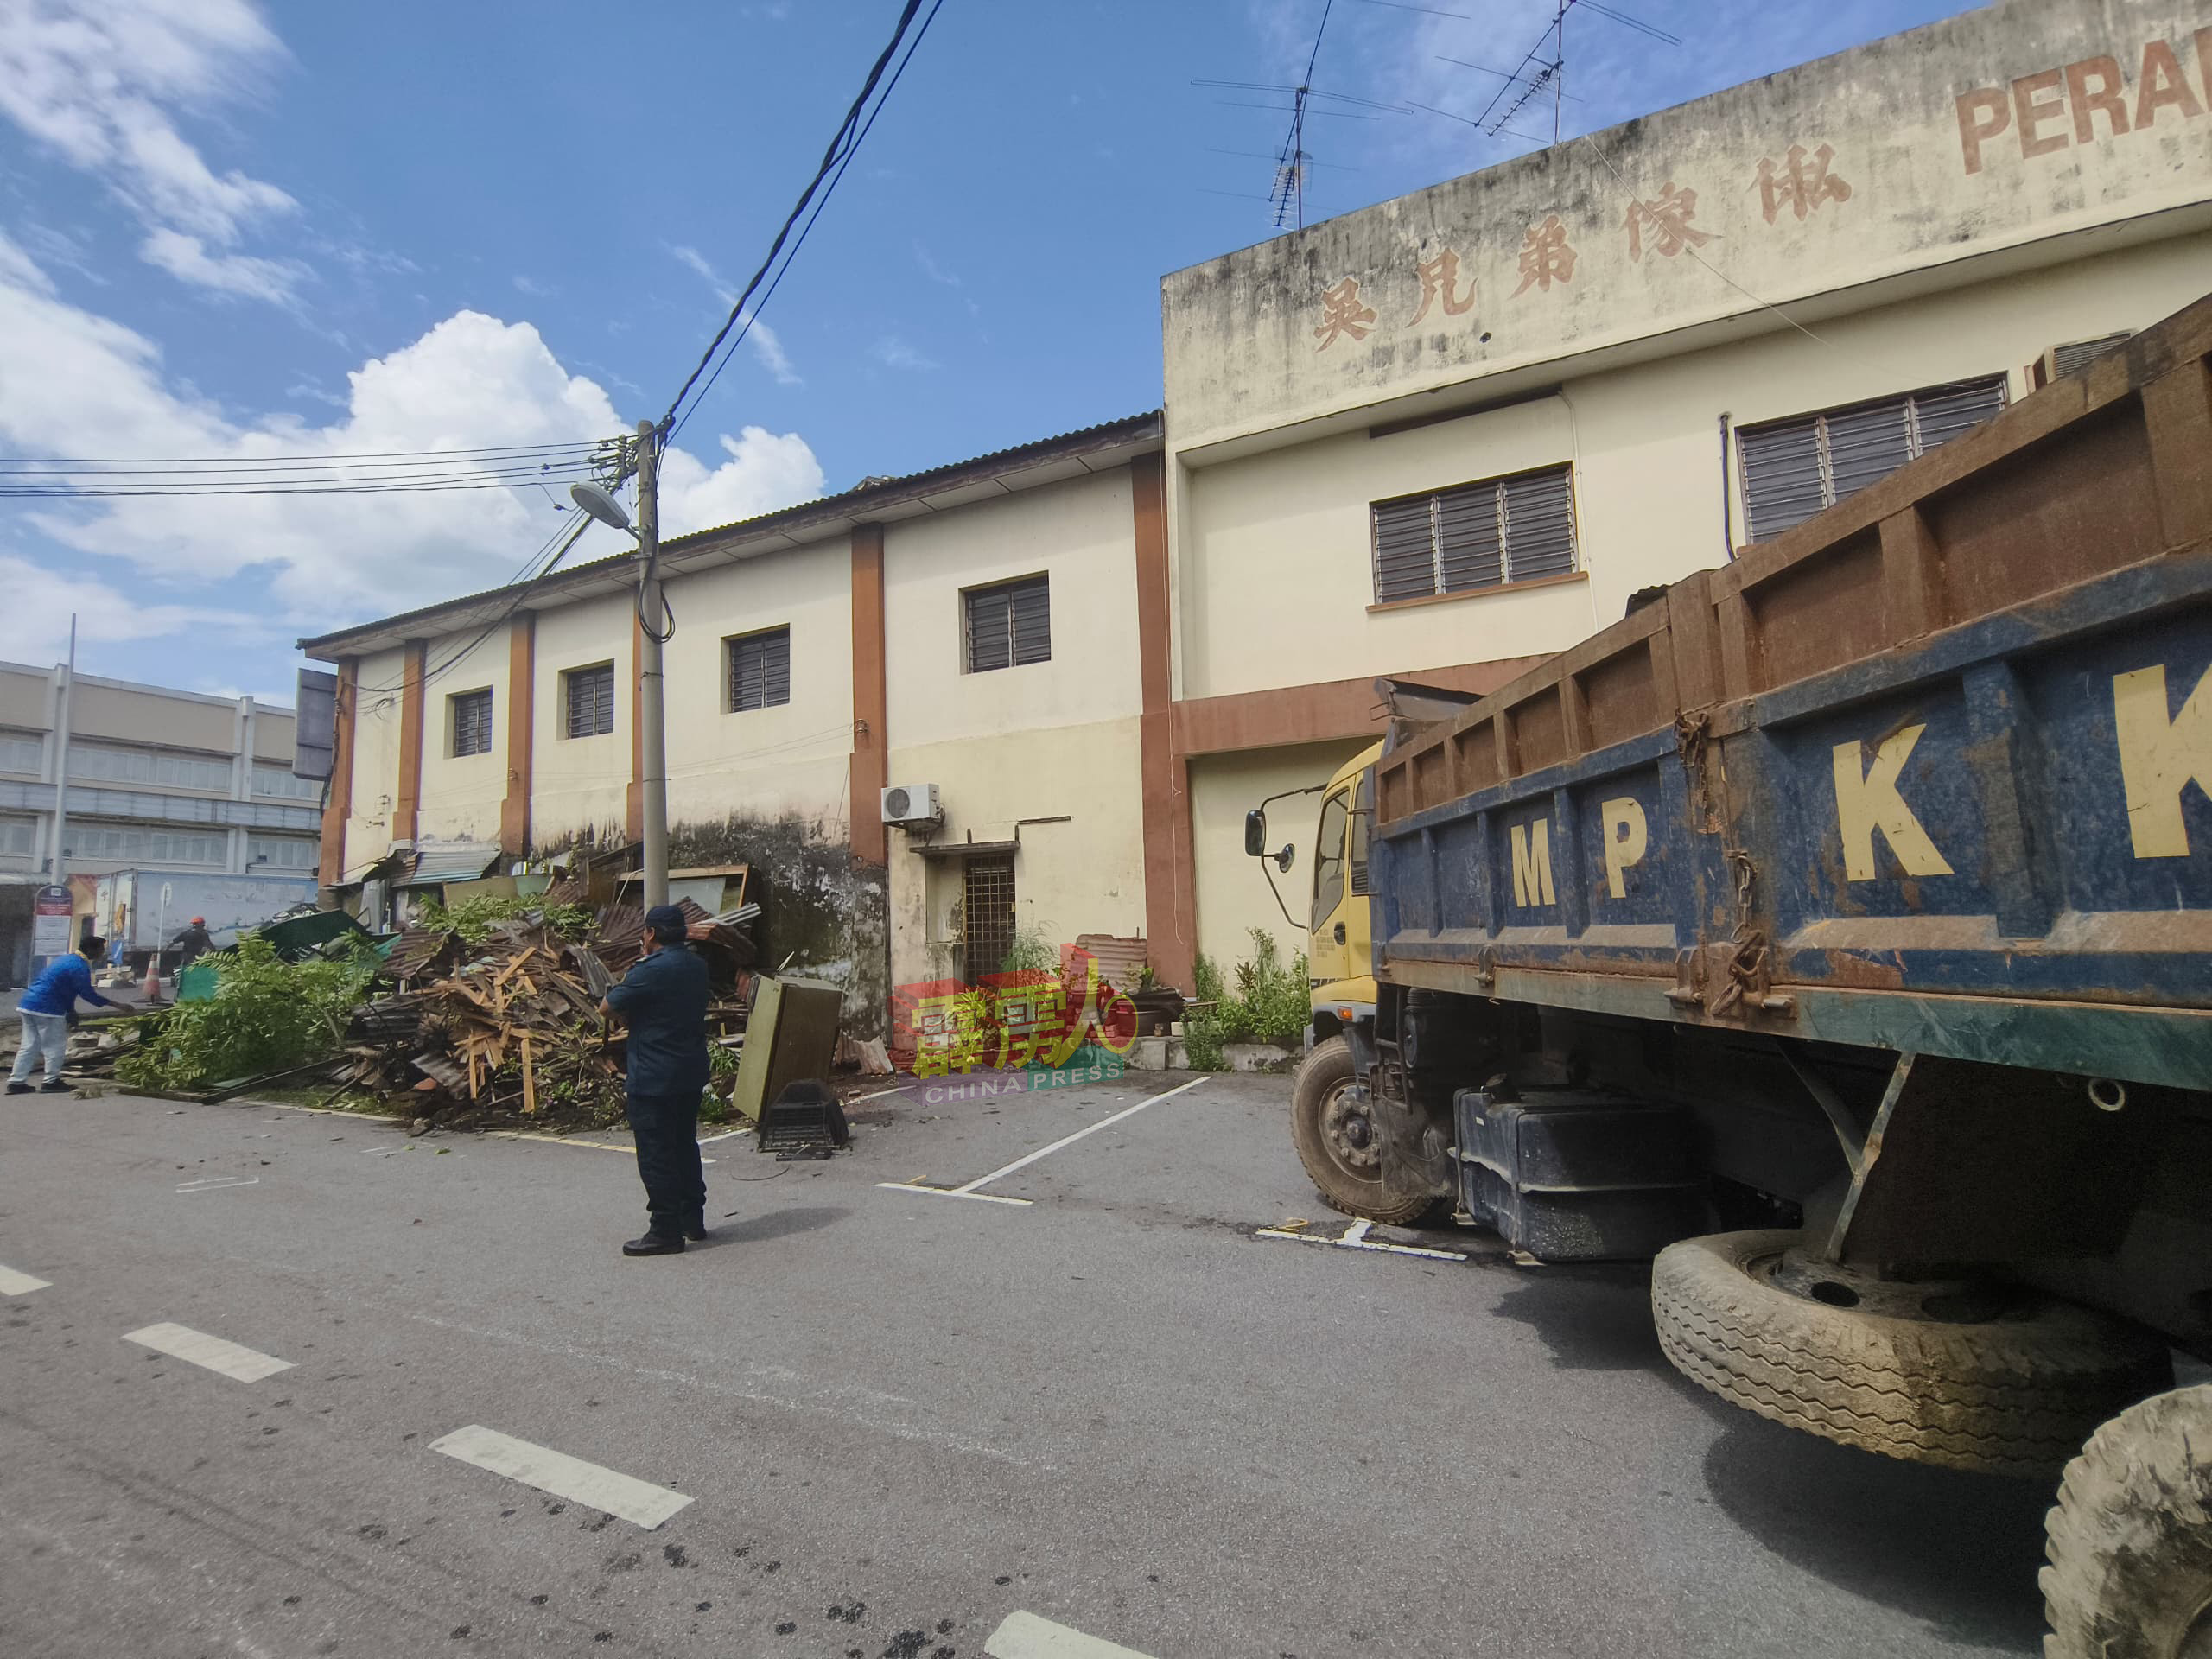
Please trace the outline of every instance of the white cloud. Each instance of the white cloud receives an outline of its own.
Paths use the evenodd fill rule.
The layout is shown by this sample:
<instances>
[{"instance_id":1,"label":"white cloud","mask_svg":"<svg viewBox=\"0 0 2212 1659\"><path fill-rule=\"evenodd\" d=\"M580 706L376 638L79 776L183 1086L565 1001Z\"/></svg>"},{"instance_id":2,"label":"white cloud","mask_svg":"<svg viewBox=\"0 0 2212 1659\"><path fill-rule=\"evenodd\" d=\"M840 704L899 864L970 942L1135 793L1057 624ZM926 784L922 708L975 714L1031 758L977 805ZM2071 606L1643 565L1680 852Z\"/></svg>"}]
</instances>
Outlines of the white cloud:
<instances>
[{"instance_id":1,"label":"white cloud","mask_svg":"<svg viewBox=\"0 0 2212 1659\"><path fill-rule=\"evenodd\" d=\"M879 338L872 348L873 355L886 366L897 370L918 372L934 370L942 366L899 336L887 334Z\"/></svg>"},{"instance_id":2,"label":"white cloud","mask_svg":"<svg viewBox=\"0 0 2212 1659\"><path fill-rule=\"evenodd\" d=\"M746 340L760 362L779 385L798 385L805 384L793 366L776 332L750 311L741 314L740 324L747 328ZM678 245L669 247L671 255L709 283L726 308L736 304L739 292L693 247Z\"/></svg>"},{"instance_id":3,"label":"white cloud","mask_svg":"<svg viewBox=\"0 0 2212 1659\"><path fill-rule=\"evenodd\" d=\"M715 527L821 496L825 478L816 455L798 434L775 435L757 425L747 425L735 439L724 434L719 441L728 458L712 471L688 452L672 448L664 455L661 472L662 524L670 535Z\"/></svg>"},{"instance_id":4,"label":"white cloud","mask_svg":"<svg viewBox=\"0 0 2212 1659\"><path fill-rule=\"evenodd\" d=\"M200 238L162 227L149 233L140 250L142 258L186 283L219 294L260 299L285 305L295 300L297 284L310 274L305 266L289 259L275 259L240 254L209 252Z\"/></svg>"},{"instance_id":5,"label":"white cloud","mask_svg":"<svg viewBox=\"0 0 2212 1659\"><path fill-rule=\"evenodd\" d=\"M231 248L250 224L295 213L298 204L282 188L236 170L218 174L175 124L176 112L205 110L241 96L283 57L283 47L248 0L0 0L0 112L71 164L99 177L124 199L151 232L143 256L181 279L219 292L286 302L300 272L286 262L209 255L207 247Z\"/></svg>"},{"instance_id":6,"label":"white cloud","mask_svg":"<svg viewBox=\"0 0 2212 1659\"><path fill-rule=\"evenodd\" d=\"M957 289L963 286L963 280L958 274L941 266L931 255L925 245L918 239L913 245L917 260L926 276L931 280L940 284Z\"/></svg>"},{"instance_id":7,"label":"white cloud","mask_svg":"<svg viewBox=\"0 0 2212 1659\"><path fill-rule=\"evenodd\" d=\"M230 650L276 642L266 620L219 608L172 603L145 604L99 577L64 575L13 555L0 554L0 589L8 594L8 649L11 656L24 661L62 660L66 656L72 618L75 619L79 645L136 642L198 631Z\"/></svg>"},{"instance_id":8,"label":"white cloud","mask_svg":"<svg viewBox=\"0 0 2212 1659\"><path fill-rule=\"evenodd\" d=\"M240 420L164 378L157 346L129 328L61 301L28 255L0 234L0 451L75 456L197 456L245 461L541 444L587 445L628 429L599 384L564 369L533 327L463 310L412 342L350 372L343 414L322 426L283 411ZM565 522L563 493L527 487L408 493L113 499L43 503L26 522L63 546L137 566L133 594L156 582L183 593L250 571L265 584L270 623L312 632L448 598L499 582ZM747 427L715 467L679 448L667 454L664 518L671 534L766 511L820 493L823 474L803 437ZM576 557L620 550L613 532L592 531ZM174 622L185 613L153 607L149 614Z\"/></svg>"}]
</instances>

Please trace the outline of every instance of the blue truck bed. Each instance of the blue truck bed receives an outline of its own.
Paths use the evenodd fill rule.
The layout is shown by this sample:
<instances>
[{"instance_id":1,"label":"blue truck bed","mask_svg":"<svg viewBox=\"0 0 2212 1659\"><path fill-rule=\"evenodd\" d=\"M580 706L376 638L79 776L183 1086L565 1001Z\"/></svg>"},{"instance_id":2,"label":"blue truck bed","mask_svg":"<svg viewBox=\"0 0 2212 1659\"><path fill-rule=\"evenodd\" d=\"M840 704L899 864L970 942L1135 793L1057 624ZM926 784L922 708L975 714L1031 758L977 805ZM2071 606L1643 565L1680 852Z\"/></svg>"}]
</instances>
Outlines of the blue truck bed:
<instances>
[{"instance_id":1,"label":"blue truck bed","mask_svg":"<svg viewBox=\"0 0 2212 1659\"><path fill-rule=\"evenodd\" d=\"M2212 321L2209 297L1927 457L1719 569L1693 574L1627 618L1441 724L1395 731L1378 767L1372 883L1377 977L1386 984L2192 1089L2212 1087Z\"/></svg>"}]
</instances>

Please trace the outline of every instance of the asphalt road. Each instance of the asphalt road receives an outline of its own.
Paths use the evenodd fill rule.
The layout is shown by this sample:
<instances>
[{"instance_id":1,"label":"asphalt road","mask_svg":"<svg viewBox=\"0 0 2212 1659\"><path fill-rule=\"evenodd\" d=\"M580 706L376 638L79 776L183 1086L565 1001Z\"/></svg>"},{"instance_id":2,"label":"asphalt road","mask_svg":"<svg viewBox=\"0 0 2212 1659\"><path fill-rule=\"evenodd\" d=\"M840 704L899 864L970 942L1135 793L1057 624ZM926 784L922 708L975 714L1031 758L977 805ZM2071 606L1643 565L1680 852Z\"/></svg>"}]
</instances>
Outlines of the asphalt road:
<instances>
[{"instance_id":1,"label":"asphalt road","mask_svg":"<svg viewBox=\"0 0 2212 1659\"><path fill-rule=\"evenodd\" d=\"M1288 1149L1282 1078L1206 1078L978 1189L1028 1206L882 1188L880 1181L963 1185L1185 1080L1135 1074L1083 1090L938 1106L897 1097L862 1107L854 1148L828 1164L776 1164L735 1139L709 1147L712 1242L677 1259L622 1259L643 1210L629 1158L600 1147L477 1137L410 1139L378 1120L124 1098L10 1097L0 1119L0 1266L50 1283L0 1296L0 1652L12 1656L613 1654L1029 1659L1108 1652L1022 1636L1019 1613L1157 1659L1592 1656L1917 1656L2037 1652L2042 1487L1897 1465L1780 1429L1705 1396L1668 1369L1651 1335L1642 1269L1516 1268L1486 1234L1415 1240L1473 1253L1458 1262L1258 1236L1293 1217L1337 1235ZM471 1427L523 1441L536 1479L553 1452L613 1471L566 1500L432 1446ZM252 1352L193 1363L155 1325L177 1325ZM690 1499L654 1529L609 1511Z\"/></svg>"}]
</instances>

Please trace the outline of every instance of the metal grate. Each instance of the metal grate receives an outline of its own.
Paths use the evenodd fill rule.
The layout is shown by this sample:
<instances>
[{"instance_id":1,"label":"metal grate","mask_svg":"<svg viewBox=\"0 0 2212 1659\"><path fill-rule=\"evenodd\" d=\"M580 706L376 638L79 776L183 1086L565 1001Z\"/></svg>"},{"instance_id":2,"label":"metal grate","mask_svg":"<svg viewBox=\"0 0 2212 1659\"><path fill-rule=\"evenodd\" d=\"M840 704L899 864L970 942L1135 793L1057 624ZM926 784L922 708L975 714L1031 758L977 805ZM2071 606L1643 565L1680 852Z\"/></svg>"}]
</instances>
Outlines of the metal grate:
<instances>
[{"instance_id":1,"label":"metal grate","mask_svg":"<svg viewBox=\"0 0 2212 1659\"><path fill-rule=\"evenodd\" d=\"M1039 575L1011 582L967 590L963 594L968 670L976 672L1047 661L1052 657L1048 577Z\"/></svg>"},{"instance_id":2,"label":"metal grate","mask_svg":"<svg viewBox=\"0 0 2212 1659\"><path fill-rule=\"evenodd\" d=\"M449 700L451 707L452 754L458 757L489 753L492 747L492 693L489 688L454 695Z\"/></svg>"},{"instance_id":3,"label":"metal grate","mask_svg":"<svg viewBox=\"0 0 2212 1659\"><path fill-rule=\"evenodd\" d=\"M972 985L982 976L998 973L1014 944L1015 887L1013 855L1001 855L969 858L963 863L961 979Z\"/></svg>"},{"instance_id":4,"label":"metal grate","mask_svg":"<svg viewBox=\"0 0 2212 1659\"><path fill-rule=\"evenodd\" d=\"M787 626L728 639L729 677L729 708L735 713L786 704L791 701L790 633Z\"/></svg>"},{"instance_id":5,"label":"metal grate","mask_svg":"<svg viewBox=\"0 0 2212 1659\"><path fill-rule=\"evenodd\" d=\"M1739 438L1747 524L1752 541L1768 539L1789 530L1996 415L2005 406L2007 380L2003 375L1925 388L1899 397L1830 410L1742 429Z\"/></svg>"},{"instance_id":6,"label":"metal grate","mask_svg":"<svg viewBox=\"0 0 2212 1659\"><path fill-rule=\"evenodd\" d=\"M611 734L614 728L614 683L612 663L569 671L565 677L566 719L565 732L569 738Z\"/></svg>"},{"instance_id":7,"label":"metal grate","mask_svg":"<svg viewBox=\"0 0 2212 1659\"><path fill-rule=\"evenodd\" d=\"M1573 573L1577 568L1570 467L1558 467L1516 475L1489 479L1427 494L1371 505L1375 592L1378 604L1457 593Z\"/></svg>"}]
</instances>

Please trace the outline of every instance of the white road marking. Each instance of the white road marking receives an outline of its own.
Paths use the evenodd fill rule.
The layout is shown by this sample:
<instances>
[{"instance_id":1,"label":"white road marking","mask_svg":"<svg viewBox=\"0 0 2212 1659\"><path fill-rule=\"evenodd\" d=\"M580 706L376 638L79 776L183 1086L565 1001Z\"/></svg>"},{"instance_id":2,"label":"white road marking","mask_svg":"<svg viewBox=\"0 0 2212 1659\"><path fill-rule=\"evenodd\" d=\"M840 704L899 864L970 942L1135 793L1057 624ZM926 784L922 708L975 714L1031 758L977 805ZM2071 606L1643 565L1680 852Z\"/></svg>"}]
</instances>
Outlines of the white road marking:
<instances>
[{"instance_id":1,"label":"white road marking","mask_svg":"<svg viewBox=\"0 0 2212 1659\"><path fill-rule=\"evenodd\" d=\"M1256 1236L1288 1239L1344 1248L1395 1254L1421 1258L1464 1262L1469 1259L1467 1253L1385 1243L1369 1240L1367 1235L1374 1224L1365 1219L1354 1222L1340 1237L1330 1237L1287 1230L1269 1228L1257 1230Z\"/></svg>"},{"instance_id":2,"label":"white road marking","mask_svg":"<svg viewBox=\"0 0 2212 1659\"><path fill-rule=\"evenodd\" d=\"M291 1368L292 1363L175 1323L160 1323L126 1334L123 1338L242 1382L255 1382Z\"/></svg>"},{"instance_id":3,"label":"white road marking","mask_svg":"<svg viewBox=\"0 0 2212 1659\"><path fill-rule=\"evenodd\" d=\"M901 1183L882 1182L876 1184L880 1188L938 1197L961 1198L1025 1207L1032 1206L1033 1200L931 1186L916 1180Z\"/></svg>"},{"instance_id":4,"label":"white road marking","mask_svg":"<svg viewBox=\"0 0 2212 1659\"><path fill-rule=\"evenodd\" d=\"M1148 1659L1135 1650L1084 1633L1019 1610L1007 1616L984 1642L984 1652L993 1659Z\"/></svg>"},{"instance_id":5,"label":"white road marking","mask_svg":"<svg viewBox=\"0 0 2212 1659\"><path fill-rule=\"evenodd\" d=\"M0 1297L16 1297L50 1287L50 1282L0 1265Z\"/></svg>"},{"instance_id":6,"label":"white road marking","mask_svg":"<svg viewBox=\"0 0 2212 1659\"><path fill-rule=\"evenodd\" d=\"M1029 1205L1033 1201L980 1193L979 1189L1146 1109L1210 1080L1201 1076L1115 1113L959 1187L949 1189L925 1185L917 1182L877 1184L881 1188L944 1197L976 1198L990 1202Z\"/></svg>"},{"instance_id":7,"label":"white road marking","mask_svg":"<svg viewBox=\"0 0 2212 1659\"><path fill-rule=\"evenodd\" d=\"M695 1499L691 1497L473 1424L432 1442L429 1449L581 1505L620 1516L645 1530L655 1529Z\"/></svg>"},{"instance_id":8,"label":"white road marking","mask_svg":"<svg viewBox=\"0 0 2212 1659\"><path fill-rule=\"evenodd\" d=\"M205 1178L178 1185L175 1190L180 1193L220 1190L226 1188L260 1184L259 1177L247 1178L226 1177L223 1178Z\"/></svg>"}]
</instances>

